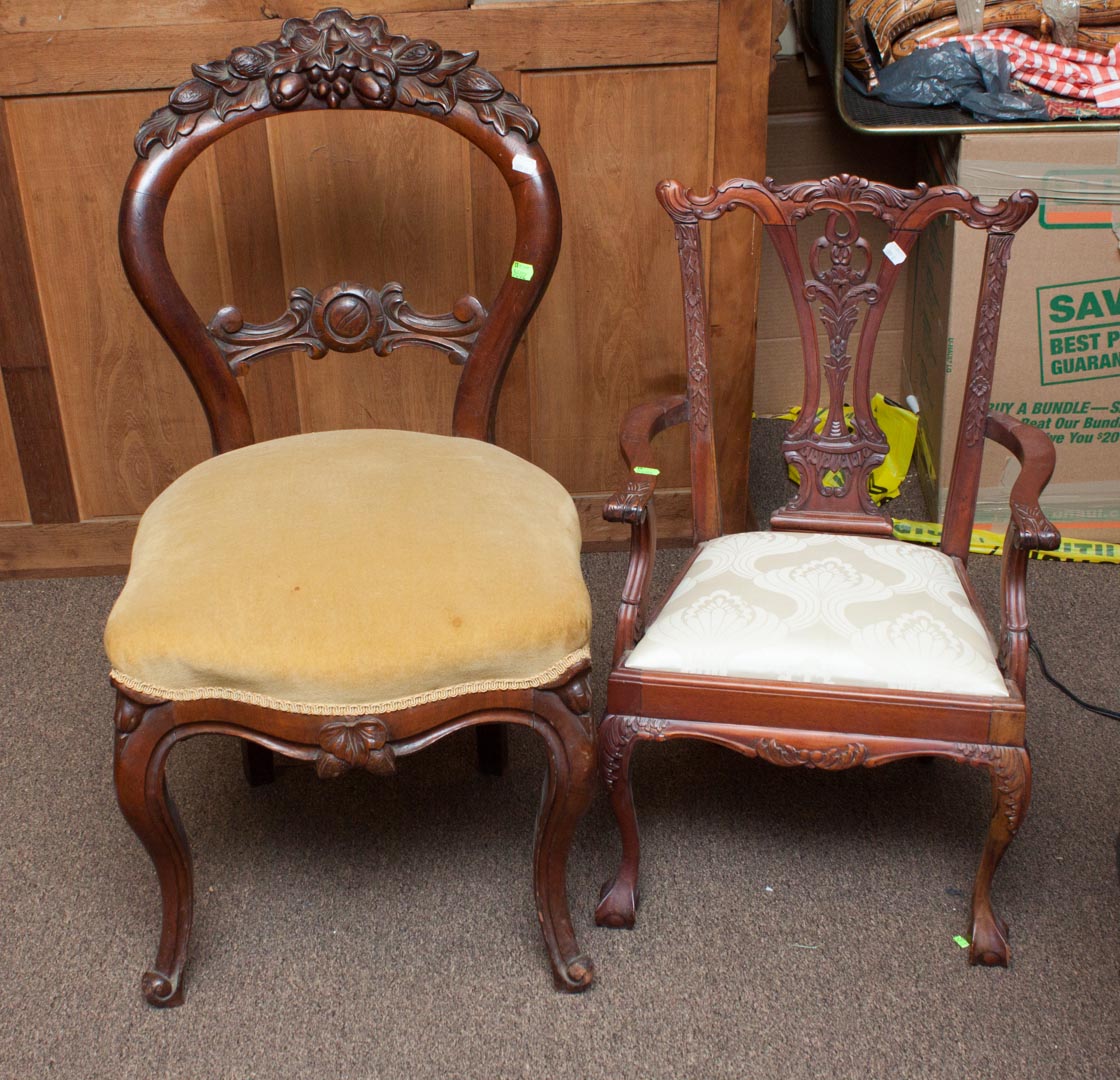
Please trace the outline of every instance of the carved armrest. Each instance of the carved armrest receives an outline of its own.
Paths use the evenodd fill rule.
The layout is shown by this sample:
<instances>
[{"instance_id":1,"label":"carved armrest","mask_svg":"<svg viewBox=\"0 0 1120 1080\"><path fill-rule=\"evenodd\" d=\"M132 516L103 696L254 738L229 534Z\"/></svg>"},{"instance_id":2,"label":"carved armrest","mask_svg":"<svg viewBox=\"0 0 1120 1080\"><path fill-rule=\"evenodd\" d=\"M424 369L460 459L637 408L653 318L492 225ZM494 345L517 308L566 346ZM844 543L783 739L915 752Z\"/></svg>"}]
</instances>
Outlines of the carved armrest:
<instances>
[{"instance_id":1,"label":"carved armrest","mask_svg":"<svg viewBox=\"0 0 1120 1080\"><path fill-rule=\"evenodd\" d=\"M632 409L625 417L620 428L620 449L630 471L625 485L609 498L603 509L603 517L609 521L639 526L647 517L648 505L656 487L659 476L652 447L652 440L663 431L688 420L688 405L685 395L677 395L657 402L642 404Z\"/></svg>"},{"instance_id":2,"label":"carved armrest","mask_svg":"<svg viewBox=\"0 0 1120 1080\"><path fill-rule=\"evenodd\" d=\"M613 663L618 664L625 653L633 647L644 631L649 588L656 552L657 541L654 516L649 513L649 505L659 477L652 448L652 440L664 430L688 420L689 410L687 398L682 394L656 402L637 406L625 416L620 429L620 448L630 472L626 485L605 504L603 515L607 520L631 524L630 559L617 619Z\"/></svg>"},{"instance_id":3,"label":"carved armrest","mask_svg":"<svg viewBox=\"0 0 1120 1080\"><path fill-rule=\"evenodd\" d=\"M1004 674L1015 682L1021 695L1025 697L1030 638L1026 604L1026 576L1030 550L1054 550L1060 543L1060 533L1043 513L1038 502L1039 496L1052 475L1055 463L1055 451L1051 439L1040 429L1001 414L991 413L986 418L985 435L1011 452L1021 464L1021 471L1012 488L1010 499L1011 516L1006 535L1002 560L1000 597L1001 621L999 664Z\"/></svg>"},{"instance_id":4,"label":"carved armrest","mask_svg":"<svg viewBox=\"0 0 1120 1080\"><path fill-rule=\"evenodd\" d=\"M986 418L985 435L1011 452L1021 464L1021 471L1012 488L1010 497L1011 527L1008 531L1008 542L1023 550L1055 550L1062 540L1058 531L1041 510L1038 499L1053 473L1055 462L1055 450L1052 440L1040 429L1002 414L991 413Z\"/></svg>"}]
</instances>

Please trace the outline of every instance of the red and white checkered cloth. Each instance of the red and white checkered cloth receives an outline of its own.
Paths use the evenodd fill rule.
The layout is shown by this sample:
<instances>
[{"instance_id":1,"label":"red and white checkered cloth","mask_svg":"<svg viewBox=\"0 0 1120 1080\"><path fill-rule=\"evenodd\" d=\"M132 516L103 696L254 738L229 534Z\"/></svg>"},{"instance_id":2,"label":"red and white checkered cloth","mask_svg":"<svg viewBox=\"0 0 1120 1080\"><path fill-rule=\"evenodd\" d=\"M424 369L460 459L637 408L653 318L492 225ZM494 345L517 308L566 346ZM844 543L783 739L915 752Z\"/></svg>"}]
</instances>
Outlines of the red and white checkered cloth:
<instances>
[{"instance_id":1,"label":"red and white checkered cloth","mask_svg":"<svg viewBox=\"0 0 1120 1080\"><path fill-rule=\"evenodd\" d=\"M997 50L1007 55L1017 79L1038 89L1062 96L1093 101L1101 108L1114 108L1120 106L1120 44L1105 54L1043 42L1010 28L1001 28L977 34L931 39L925 48L956 41L970 53L985 49Z\"/></svg>"}]
</instances>

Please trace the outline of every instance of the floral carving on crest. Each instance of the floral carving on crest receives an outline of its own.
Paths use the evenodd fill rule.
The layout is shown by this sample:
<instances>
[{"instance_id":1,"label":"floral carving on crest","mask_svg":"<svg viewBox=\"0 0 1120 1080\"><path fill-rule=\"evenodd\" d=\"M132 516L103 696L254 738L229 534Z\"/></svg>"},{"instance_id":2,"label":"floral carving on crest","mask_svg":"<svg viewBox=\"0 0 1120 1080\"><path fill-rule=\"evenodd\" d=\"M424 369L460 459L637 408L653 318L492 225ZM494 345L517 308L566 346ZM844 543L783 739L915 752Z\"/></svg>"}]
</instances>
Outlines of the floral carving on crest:
<instances>
[{"instance_id":1,"label":"floral carving on crest","mask_svg":"<svg viewBox=\"0 0 1120 1080\"><path fill-rule=\"evenodd\" d=\"M380 15L355 17L343 8L330 8L309 19L294 18L284 21L279 40L237 47L225 59L192 66L194 77L178 86L170 96L168 105L156 111L141 127L134 143L138 155L145 158L157 143L169 148L181 137L190 135L204 116L223 122L232 114L250 109L260 111L270 104L279 110L293 110L313 96L330 108L338 108L348 97L364 108L427 107L446 116L461 101L472 107L482 121L491 125L502 135L518 130L531 143L540 129L527 106L506 90L493 74L476 66L477 54L444 50L435 42L391 34Z\"/></svg>"},{"instance_id":2,"label":"floral carving on crest","mask_svg":"<svg viewBox=\"0 0 1120 1080\"><path fill-rule=\"evenodd\" d=\"M764 180L763 187L781 202L793 204L795 208L790 215L790 221L798 221L818 211L822 204L846 204L854 210L869 213L889 221L924 198L929 190L928 185L922 182L914 189L901 189L845 173L818 180L806 181L785 185L776 183L770 176Z\"/></svg>"}]
</instances>

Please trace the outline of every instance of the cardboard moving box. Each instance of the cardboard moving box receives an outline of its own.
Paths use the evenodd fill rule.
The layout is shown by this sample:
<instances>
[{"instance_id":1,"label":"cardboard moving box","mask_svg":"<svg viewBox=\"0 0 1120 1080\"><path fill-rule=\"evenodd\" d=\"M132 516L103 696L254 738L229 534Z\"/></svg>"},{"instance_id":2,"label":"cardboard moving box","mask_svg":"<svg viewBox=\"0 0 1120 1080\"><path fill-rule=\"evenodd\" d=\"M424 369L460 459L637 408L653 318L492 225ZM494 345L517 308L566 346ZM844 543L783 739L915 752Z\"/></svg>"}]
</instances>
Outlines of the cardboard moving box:
<instances>
[{"instance_id":1,"label":"cardboard moving box","mask_svg":"<svg viewBox=\"0 0 1120 1080\"><path fill-rule=\"evenodd\" d=\"M1057 466L1041 505L1065 535L1086 539L1120 540L1120 133L1087 131L1047 134L967 135L938 145L947 178L990 203L1022 187L1039 194L1040 211L1020 230L1014 242L1005 290L991 407L1045 429L1056 444ZM914 268L915 288L903 385L920 403L919 471L932 516L943 512L965 385L986 235L945 219L924 235ZM1010 489L1019 465L1001 447L988 443L982 475L976 523L999 528L1007 521Z\"/></svg>"}]
</instances>

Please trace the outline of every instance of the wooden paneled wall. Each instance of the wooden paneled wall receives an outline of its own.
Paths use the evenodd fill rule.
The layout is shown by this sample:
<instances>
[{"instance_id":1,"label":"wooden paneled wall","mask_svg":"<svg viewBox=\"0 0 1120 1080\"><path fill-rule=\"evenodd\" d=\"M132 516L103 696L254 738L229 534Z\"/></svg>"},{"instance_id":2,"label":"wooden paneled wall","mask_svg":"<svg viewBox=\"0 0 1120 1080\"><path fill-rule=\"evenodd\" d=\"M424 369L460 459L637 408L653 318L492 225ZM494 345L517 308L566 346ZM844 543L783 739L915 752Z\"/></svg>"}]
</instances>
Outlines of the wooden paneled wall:
<instances>
[{"instance_id":1,"label":"wooden paneled wall","mask_svg":"<svg viewBox=\"0 0 1120 1080\"><path fill-rule=\"evenodd\" d=\"M134 300L119 265L115 235L118 204L138 125L198 63L279 34L280 18L314 13L319 4L221 0L116 0L68 4L0 1L0 279L0 574L94 572L125 567L137 516L168 483L211 452L206 426L187 379ZM589 545L618 542L598 514L604 499L622 479L616 428L628 406L683 387L683 334L673 230L653 197L654 184L667 175L704 187L717 175L762 175L765 149L770 0L670 0L465 6L465 0L384 0L376 6L393 30L480 52L480 61L532 107L559 182L566 222L561 262L506 382L499 414L499 441L556 475L577 497ZM347 112L279 117L245 128L207 152L178 188L169 216L168 249L190 299L207 318L221 305L235 303L251 321L267 321L284 310L288 289L343 280L402 281L415 304L442 311L466 291L488 300L507 271L512 237L508 195L488 160L446 129L403 115ZM403 349L390 356L278 356L249 370L246 389L258 438L348 426L396 426L447 432L458 369L431 352ZM714 406L744 419L750 417L757 237L748 227L711 247L712 269L743 281L738 300L713 311L723 371ZM689 532L685 440L666 438L661 527L670 536ZM727 496L741 512L745 502L746 435L721 446ZM419 159L439 167L414 171Z\"/></svg>"}]
</instances>

